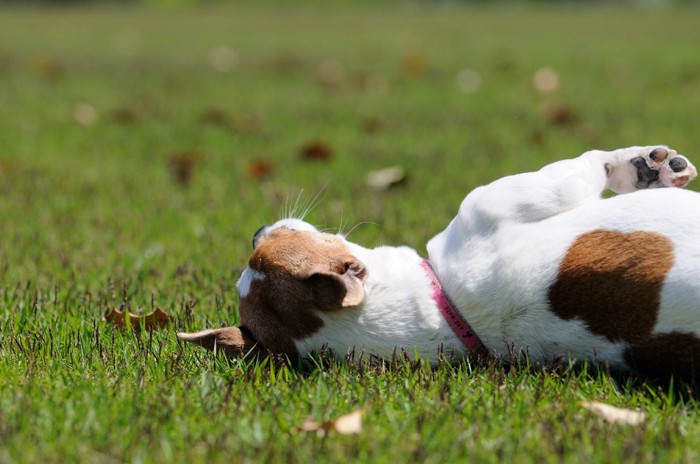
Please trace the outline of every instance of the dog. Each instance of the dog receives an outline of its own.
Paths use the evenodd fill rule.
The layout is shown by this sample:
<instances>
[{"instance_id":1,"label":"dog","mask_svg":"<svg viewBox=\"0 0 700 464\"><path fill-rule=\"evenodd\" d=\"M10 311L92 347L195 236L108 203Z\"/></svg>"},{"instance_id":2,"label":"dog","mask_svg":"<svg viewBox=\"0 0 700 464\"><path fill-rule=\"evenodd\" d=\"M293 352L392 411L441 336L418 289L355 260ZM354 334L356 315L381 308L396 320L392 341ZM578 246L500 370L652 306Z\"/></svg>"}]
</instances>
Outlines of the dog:
<instances>
[{"instance_id":1,"label":"dog","mask_svg":"<svg viewBox=\"0 0 700 464\"><path fill-rule=\"evenodd\" d=\"M683 189L698 173L688 159L667 146L634 147L608 151L595 150L545 166L539 171L509 176L477 188L467 195L449 226L427 243L428 260L411 248L382 246L371 249L349 242L342 236L322 232L300 219L287 218L260 229L253 238L254 251L238 282L240 326L177 334L180 339L234 356L273 353L297 360L326 350L340 358L356 353L388 360L401 349L437 364L442 357L456 359L485 355L507 358L512 353L525 353L531 362L545 364L562 359L603 363L611 369L658 377L672 374L691 379L700 376L700 194ZM600 194L607 189L619 194L605 199Z\"/></svg>"}]
</instances>

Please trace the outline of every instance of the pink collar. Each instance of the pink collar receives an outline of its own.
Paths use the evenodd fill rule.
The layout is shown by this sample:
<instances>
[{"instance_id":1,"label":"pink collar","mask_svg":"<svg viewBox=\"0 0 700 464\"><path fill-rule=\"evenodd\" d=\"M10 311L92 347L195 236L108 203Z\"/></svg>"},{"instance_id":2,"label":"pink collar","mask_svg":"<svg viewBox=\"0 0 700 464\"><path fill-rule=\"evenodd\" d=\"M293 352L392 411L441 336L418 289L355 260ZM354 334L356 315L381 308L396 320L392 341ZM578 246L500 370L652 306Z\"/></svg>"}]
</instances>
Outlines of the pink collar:
<instances>
[{"instance_id":1,"label":"pink collar","mask_svg":"<svg viewBox=\"0 0 700 464\"><path fill-rule=\"evenodd\" d=\"M486 355L487 351L485 347L460 313L456 308L448 296L443 290L441 285L429 261L423 260L421 265L430 279L433 289L433 298L439 308L441 313L445 318L454 332L468 349L474 354Z\"/></svg>"}]
</instances>

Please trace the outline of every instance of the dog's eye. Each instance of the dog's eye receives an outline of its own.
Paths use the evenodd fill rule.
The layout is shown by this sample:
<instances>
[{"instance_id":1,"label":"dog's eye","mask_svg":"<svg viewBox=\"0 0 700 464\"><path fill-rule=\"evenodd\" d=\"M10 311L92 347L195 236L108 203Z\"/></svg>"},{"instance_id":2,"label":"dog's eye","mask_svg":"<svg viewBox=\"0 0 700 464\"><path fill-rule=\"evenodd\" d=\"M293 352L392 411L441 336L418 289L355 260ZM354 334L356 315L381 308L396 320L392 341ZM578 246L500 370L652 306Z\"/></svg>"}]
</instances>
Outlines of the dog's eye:
<instances>
[{"instance_id":1,"label":"dog's eye","mask_svg":"<svg viewBox=\"0 0 700 464\"><path fill-rule=\"evenodd\" d=\"M252 242L253 249L255 249L257 245L259 240L265 232L267 230L268 226L265 225L261 227L254 233L253 237Z\"/></svg>"}]
</instances>

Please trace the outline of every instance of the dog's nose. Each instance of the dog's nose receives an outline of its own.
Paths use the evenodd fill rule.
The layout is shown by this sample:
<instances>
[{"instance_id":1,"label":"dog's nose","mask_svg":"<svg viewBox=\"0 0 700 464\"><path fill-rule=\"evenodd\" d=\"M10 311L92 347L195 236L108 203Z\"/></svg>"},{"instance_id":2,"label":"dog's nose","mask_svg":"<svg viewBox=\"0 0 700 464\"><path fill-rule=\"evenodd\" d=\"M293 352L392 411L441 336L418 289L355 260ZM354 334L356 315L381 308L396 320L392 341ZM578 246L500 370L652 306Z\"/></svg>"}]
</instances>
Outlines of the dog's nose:
<instances>
[{"instance_id":1,"label":"dog's nose","mask_svg":"<svg viewBox=\"0 0 700 464\"><path fill-rule=\"evenodd\" d=\"M269 226L265 225L261 227L254 233L252 241L253 249L255 249L258 244L259 241L265 233Z\"/></svg>"}]
</instances>

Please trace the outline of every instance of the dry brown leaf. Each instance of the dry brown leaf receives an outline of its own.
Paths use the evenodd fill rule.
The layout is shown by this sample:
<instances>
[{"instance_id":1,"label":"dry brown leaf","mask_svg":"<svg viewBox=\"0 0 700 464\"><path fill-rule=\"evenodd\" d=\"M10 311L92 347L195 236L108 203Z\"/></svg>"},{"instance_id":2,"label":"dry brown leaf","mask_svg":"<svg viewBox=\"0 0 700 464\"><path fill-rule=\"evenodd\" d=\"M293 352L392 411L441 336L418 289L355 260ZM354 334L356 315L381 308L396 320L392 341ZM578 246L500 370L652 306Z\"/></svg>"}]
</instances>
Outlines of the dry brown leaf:
<instances>
[{"instance_id":1,"label":"dry brown leaf","mask_svg":"<svg viewBox=\"0 0 700 464\"><path fill-rule=\"evenodd\" d=\"M226 128L230 127L231 123L231 118L227 112L220 108L215 107L211 107L206 110L201 114L200 119L203 123Z\"/></svg>"},{"instance_id":2,"label":"dry brown leaf","mask_svg":"<svg viewBox=\"0 0 700 464\"><path fill-rule=\"evenodd\" d=\"M201 114L200 119L202 123L227 129L232 130L241 134L259 134L262 130L262 123L256 116L249 114L240 114L236 116L231 116L223 109L216 107L211 107Z\"/></svg>"},{"instance_id":3,"label":"dry brown leaf","mask_svg":"<svg viewBox=\"0 0 700 464\"><path fill-rule=\"evenodd\" d=\"M172 175L176 183L186 186L190 184L194 175L195 167L201 160L201 156L198 152L191 150L186 150L172 153L168 159Z\"/></svg>"},{"instance_id":4,"label":"dry brown leaf","mask_svg":"<svg viewBox=\"0 0 700 464\"><path fill-rule=\"evenodd\" d=\"M318 422L309 417L300 427L296 428L296 432L313 432L322 437L332 431L336 432L343 435L360 434L362 430L362 419L363 409L359 409L351 413L341 416L334 420L323 422Z\"/></svg>"},{"instance_id":5,"label":"dry brown leaf","mask_svg":"<svg viewBox=\"0 0 700 464\"><path fill-rule=\"evenodd\" d=\"M403 57L402 64L403 71L407 74L413 76L419 76L423 74L426 68L426 61L423 55L416 53L412 53Z\"/></svg>"},{"instance_id":6,"label":"dry brown leaf","mask_svg":"<svg viewBox=\"0 0 700 464\"><path fill-rule=\"evenodd\" d=\"M645 421L645 414L640 411L635 411L627 409L615 407L607 404L594 401L589 402L581 402L580 405L602 418L608 422L618 424L623 424L637 426L643 424Z\"/></svg>"},{"instance_id":7,"label":"dry brown leaf","mask_svg":"<svg viewBox=\"0 0 700 464\"><path fill-rule=\"evenodd\" d=\"M128 315L128 323L130 328L135 330L141 328L142 326L148 330L155 330L163 328L169 323L171 318L169 314L160 308L156 308L155 310L148 314L142 316L130 313L127 311L120 311L116 309L109 310L103 317L103 321L110 323L121 329L126 328Z\"/></svg>"},{"instance_id":8,"label":"dry brown leaf","mask_svg":"<svg viewBox=\"0 0 700 464\"><path fill-rule=\"evenodd\" d=\"M560 102L553 102L545 107L545 117L552 125L565 126L576 122L578 118L575 112L568 106Z\"/></svg>"},{"instance_id":9,"label":"dry brown leaf","mask_svg":"<svg viewBox=\"0 0 700 464\"><path fill-rule=\"evenodd\" d=\"M260 160L254 160L249 163L248 168L248 176L254 180L261 180L265 179L269 177L273 174L274 169L272 165L266 161Z\"/></svg>"},{"instance_id":10,"label":"dry brown leaf","mask_svg":"<svg viewBox=\"0 0 700 464\"><path fill-rule=\"evenodd\" d=\"M362 122L361 127L363 131L370 135L375 134L379 132L384 129L384 123L380 119L374 118L368 118Z\"/></svg>"},{"instance_id":11,"label":"dry brown leaf","mask_svg":"<svg viewBox=\"0 0 700 464\"><path fill-rule=\"evenodd\" d=\"M137 110L126 106L114 109L111 114L111 119L117 123L127 125L136 123L139 119Z\"/></svg>"},{"instance_id":12,"label":"dry brown leaf","mask_svg":"<svg viewBox=\"0 0 700 464\"><path fill-rule=\"evenodd\" d=\"M38 53L29 57L27 64L30 71L31 72L36 75L54 81L61 77L64 73L64 69L62 65L44 53Z\"/></svg>"},{"instance_id":13,"label":"dry brown leaf","mask_svg":"<svg viewBox=\"0 0 700 464\"><path fill-rule=\"evenodd\" d=\"M302 148L300 152L302 159L316 161L329 161L333 155L333 150L330 145L320 140L312 140L305 144Z\"/></svg>"}]
</instances>

